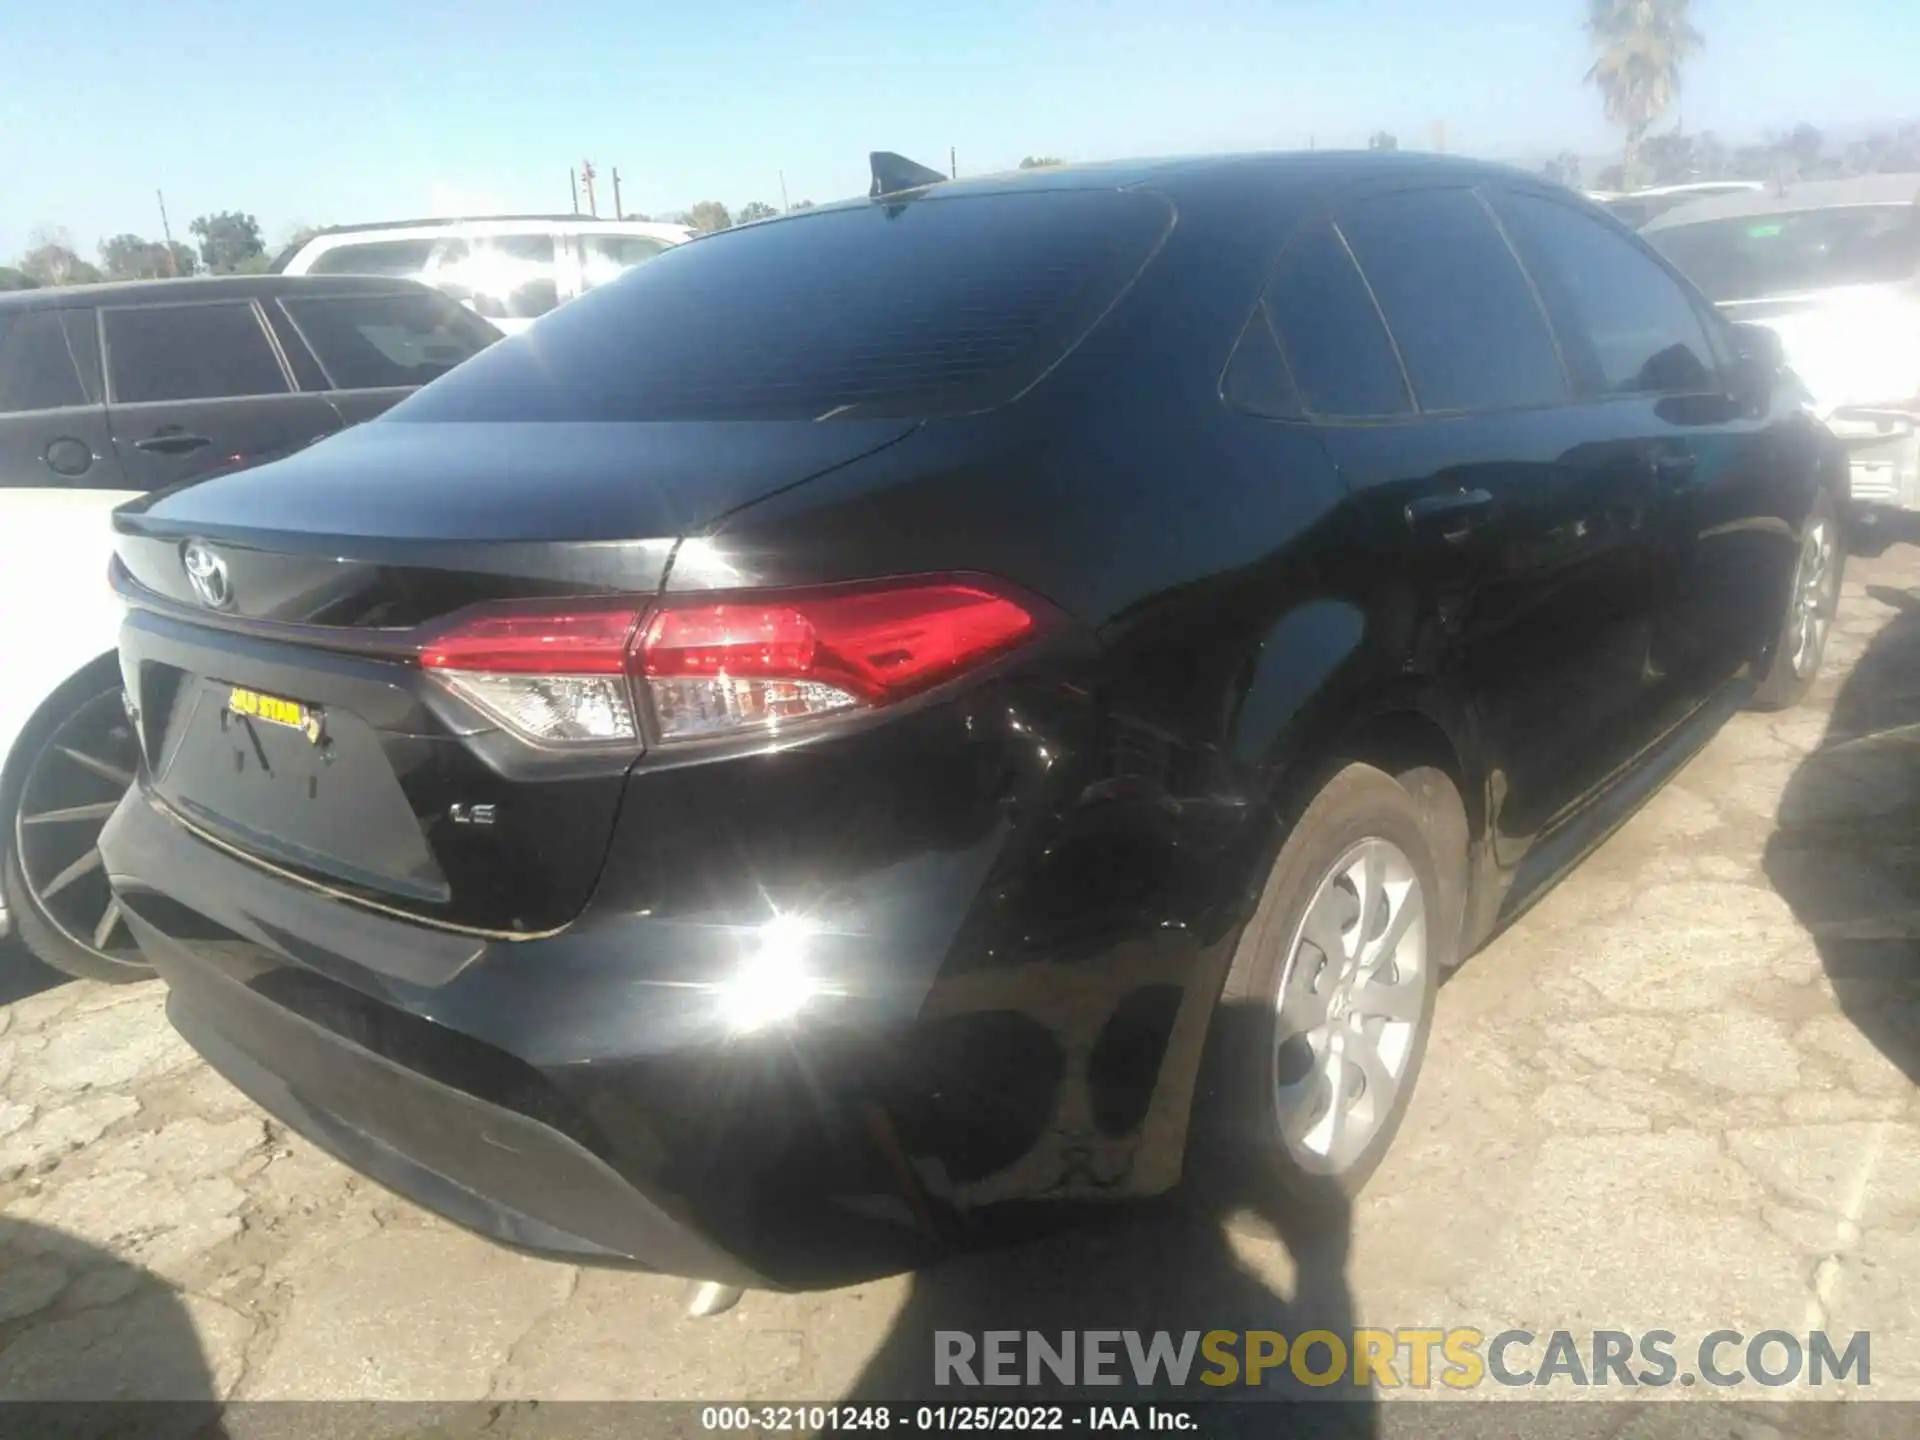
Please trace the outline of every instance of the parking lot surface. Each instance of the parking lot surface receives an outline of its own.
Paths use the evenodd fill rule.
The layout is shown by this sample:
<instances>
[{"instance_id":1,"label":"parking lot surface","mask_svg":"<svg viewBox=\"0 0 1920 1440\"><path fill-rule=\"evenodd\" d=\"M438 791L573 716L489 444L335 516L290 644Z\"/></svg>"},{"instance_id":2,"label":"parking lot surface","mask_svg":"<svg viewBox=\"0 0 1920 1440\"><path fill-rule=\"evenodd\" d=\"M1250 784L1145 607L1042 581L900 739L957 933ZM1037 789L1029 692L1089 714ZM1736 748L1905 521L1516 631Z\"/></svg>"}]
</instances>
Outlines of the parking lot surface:
<instances>
[{"instance_id":1,"label":"parking lot surface","mask_svg":"<svg viewBox=\"0 0 1920 1440\"><path fill-rule=\"evenodd\" d=\"M936 1329L1219 1329L1377 1326L1590 1331L1872 1331L1872 1394L1920 1399L1920 583L1920 550L1901 548L1851 567L1822 682L1808 706L1776 716L1741 714L1596 855L1446 984L1421 1085L1395 1150L1350 1214L1306 1225L1258 1196L1232 1214L1160 1209L913 1275L804 1296L754 1295L715 1319L684 1319L684 1284L647 1275L578 1269L503 1252L387 1195L280 1129L199 1062L165 1023L161 986L52 985L13 949L1 950L0 1096L0 1397L825 1399L926 1393Z\"/></svg>"}]
</instances>

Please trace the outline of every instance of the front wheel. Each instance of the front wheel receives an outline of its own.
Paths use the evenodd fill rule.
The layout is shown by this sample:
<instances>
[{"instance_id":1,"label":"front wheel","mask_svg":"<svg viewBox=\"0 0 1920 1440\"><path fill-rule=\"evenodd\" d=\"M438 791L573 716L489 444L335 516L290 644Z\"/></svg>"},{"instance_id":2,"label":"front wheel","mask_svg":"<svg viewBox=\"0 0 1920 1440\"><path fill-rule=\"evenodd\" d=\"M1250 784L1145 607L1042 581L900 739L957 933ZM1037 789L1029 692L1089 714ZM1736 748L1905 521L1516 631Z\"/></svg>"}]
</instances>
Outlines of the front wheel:
<instances>
[{"instance_id":1,"label":"front wheel","mask_svg":"<svg viewBox=\"0 0 1920 1440\"><path fill-rule=\"evenodd\" d=\"M117 669L103 665L90 669L56 695L22 735L15 755L15 772L0 809L6 851L0 879L19 939L43 963L73 977L118 983L148 978L151 973L125 924L102 867L98 841L107 820L134 779L138 747L123 706Z\"/></svg>"},{"instance_id":2,"label":"front wheel","mask_svg":"<svg viewBox=\"0 0 1920 1440\"><path fill-rule=\"evenodd\" d=\"M1195 1119L1204 1167L1229 1167L1235 1184L1277 1188L1305 1203L1343 1203L1357 1193L1385 1156L1408 1105L1431 1029L1438 979L1450 940L1433 847L1414 797L1392 775L1355 763L1337 773L1306 808L1275 861L1255 916L1241 936L1210 1037L1207 1080Z\"/></svg>"},{"instance_id":3,"label":"front wheel","mask_svg":"<svg viewBox=\"0 0 1920 1440\"><path fill-rule=\"evenodd\" d=\"M1783 710L1803 701L1818 677L1833 619L1837 612L1846 557L1845 535L1830 498L1823 492L1814 504L1805 523L1790 589L1775 639L1752 704L1760 710Z\"/></svg>"}]
</instances>

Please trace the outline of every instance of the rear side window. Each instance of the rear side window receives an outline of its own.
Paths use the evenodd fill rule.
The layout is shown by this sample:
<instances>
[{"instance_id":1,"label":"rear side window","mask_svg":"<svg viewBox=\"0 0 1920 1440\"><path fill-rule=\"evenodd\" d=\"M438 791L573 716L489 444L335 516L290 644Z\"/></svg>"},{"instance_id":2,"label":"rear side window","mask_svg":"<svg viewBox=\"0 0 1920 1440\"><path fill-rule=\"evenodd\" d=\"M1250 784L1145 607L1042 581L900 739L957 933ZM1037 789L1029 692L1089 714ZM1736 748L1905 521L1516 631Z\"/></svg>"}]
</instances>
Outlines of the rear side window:
<instances>
[{"instance_id":1,"label":"rear side window","mask_svg":"<svg viewBox=\"0 0 1920 1440\"><path fill-rule=\"evenodd\" d=\"M1585 372L1585 387L1604 393L1700 393L1713 387L1712 355L1700 317L1686 291L1657 263L1626 238L1593 217L1546 197L1504 192L1494 200L1527 265L1546 294L1562 336L1578 354L1577 367Z\"/></svg>"},{"instance_id":2,"label":"rear side window","mask_svg":"<svg viewBox=\"0 0 1920 1440\"><path fill-rule=\"evenodd\" d=\"M1294 418L1304 413L1301 401L1263 303L1250 318L1236 347L1223 380L1222 393L1228 404L1247 413L1272 418Z\"/></svg>"},{"instance_id":3,"label":"rear side window","mask_svg":"<svg viewBox=\"0 0 1920 1440\"><path fill-rule=\"evenodd\" d=\"M432 275L433 283L490 319L536 319L559 305L554 236L548 233L519 233L451 240L443 251Z\"/></svg>"},{"instance_id":4,"label":"rear side window","mask_svg":"<svg viewBox=\"0 0 1920 1440\"><path fill-rule=\"evenodd\" d=\"M82 380L82 369L61 310L39 309L0 313L0 414L86 405L91 402Z\"/></svg>"},{"instance_id":5,"label":"rear side window","mask_svg":"<svg viewBox=\"0 0 1920 1440\"><path fill-rule=\"evenodd\" d=\"M288 383L253 306L245 301L195 305L171 305L102 311L113 401L122 404L285 394Z\"/></svg>"},{"instance_id":6,"label":"rear side window","mask_svg":"<svg viewBox=\"0 0 1920 1440\"><path fill-rule=\"evenodd\" d=\"M1369 282L1396 343L1420 407L1427 411L1468 411L1564 403L1569 394L1551 332L1525 276L1484 205L1470 189L1403 191L1358 202L1339 214L1339 226Z\"/></svg>"},{"instance_id":7,"label":"rear side window","mask_svg":"<svg viewBox=\"0 0 1920 1440\"><path fill-rule=\"evenodd\" d=\"M987 409L1019 394L1068 352L1118 297L1167 232L1172 216L1166 200L1143 192L1059 191L866 203L743 228L670 248L620 281L592 291L542 321L539 345L499 345L393 412L400 419L514 419L729 420L954 414Z\"/></svg>"},{"instance_id":8,"label":"rear side window","mask_svg":"<svg viewBox=\"0 0 1920 1440\"><path fill-rule=\"evenodd\" d=\"M1328 223L1318 221L1295 235L1283 255L1262 305L1306 411L1329 417L1380 417L1410 413L1412 408L1399 362L1369 292L1344 242Z\"/></svg>"},{"instance_id":9,"label":"rear side window","mask_svg":"<svg viewBox=\"0 0 1920 1440\"><path fill-rule=\"evenodd\" d=\"M426 267L435 243L431 238L342 244L326 250L315 258L306 273L328 275L366 275L392 277L410 277L418 274Z\"/></svg>"},{"instance_id":10,"label":"rear side window","mask_svg":"<svg viewBox=\"0 0 1920 1440\"><path fill-rule=\"evenodd\" d=\"M364 295L282 299L282 304L320 360L334 389L367 389L417 386L438 378L482 350L497 337L496 332L452 300L436 293Z\"/></svg>"}]
</instances>

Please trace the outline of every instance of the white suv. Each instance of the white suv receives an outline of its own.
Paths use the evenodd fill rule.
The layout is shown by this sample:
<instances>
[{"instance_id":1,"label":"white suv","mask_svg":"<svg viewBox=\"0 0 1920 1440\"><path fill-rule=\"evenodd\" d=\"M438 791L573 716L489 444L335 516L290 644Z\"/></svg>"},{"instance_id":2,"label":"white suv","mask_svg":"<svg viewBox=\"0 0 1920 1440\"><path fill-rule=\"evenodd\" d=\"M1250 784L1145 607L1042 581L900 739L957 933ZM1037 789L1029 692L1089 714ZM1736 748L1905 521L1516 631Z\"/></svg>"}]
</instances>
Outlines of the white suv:
<instances>
[{"instance_id":1,"label":"white suv","mask_svg":"<svg viewBox=\"0 0 1920 1440\"><path fill-rule=\"evenodd\" d=\"M1808 388L1815 409L1851 451L1852 497L1864 519L1884 518L1887 511L1920 512L1920 173L1873 175L1797 184L1769 192L1701 200L1661 215L1640 232L1733 319L1773 328L1791 366Z\"/></svg>"},{"instance_id":2,"label":"white suv","mask_svg":"<svg viewBox=\"0 0 1920 1440\"><path fill-rule=\"evenodd\" d=\"M318 232L278 260L273 269L290 274L371 275L403 277L424 281L463 301L506 333L515 333L557 306L692 237L693 232L683 225L570 216L422 220L337 227Z\"/></svg>"}]
</instances>

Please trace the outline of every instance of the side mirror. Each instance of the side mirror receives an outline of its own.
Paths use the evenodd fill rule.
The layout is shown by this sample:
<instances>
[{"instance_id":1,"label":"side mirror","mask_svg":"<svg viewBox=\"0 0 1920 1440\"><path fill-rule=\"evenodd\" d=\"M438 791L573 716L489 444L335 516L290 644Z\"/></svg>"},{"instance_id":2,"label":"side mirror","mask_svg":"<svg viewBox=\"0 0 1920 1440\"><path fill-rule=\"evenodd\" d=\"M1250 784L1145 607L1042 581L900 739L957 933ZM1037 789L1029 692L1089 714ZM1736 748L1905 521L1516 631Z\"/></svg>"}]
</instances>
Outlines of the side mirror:
<instances>
[{"instance_id":1,"label":"side mirror","mask_svg":"<svg viewBox=\"0 0 1920 1440\"><path fill-rule=\"evenodd\" d=\"M1783 345L1777 332L1766 326L1748 323L1735 323L1730 326L1736 355L1729 378L1732 395L1744 404L1765 406L1790 373Z\"/></svg>"},{"instance_id":2,"label":"side mirror","mask_svg":"<svg viewBox=\"0 0 1920 1440\"><path fill-rule=\"evenodd\" d=\"M1734 323L1732 329L1739 357L1756 369L1769 373L1776 373L1787 368L1787 359L1783 345L1777 332L1768 326L1749 323Z\"/></svg>"}]
</instances>

